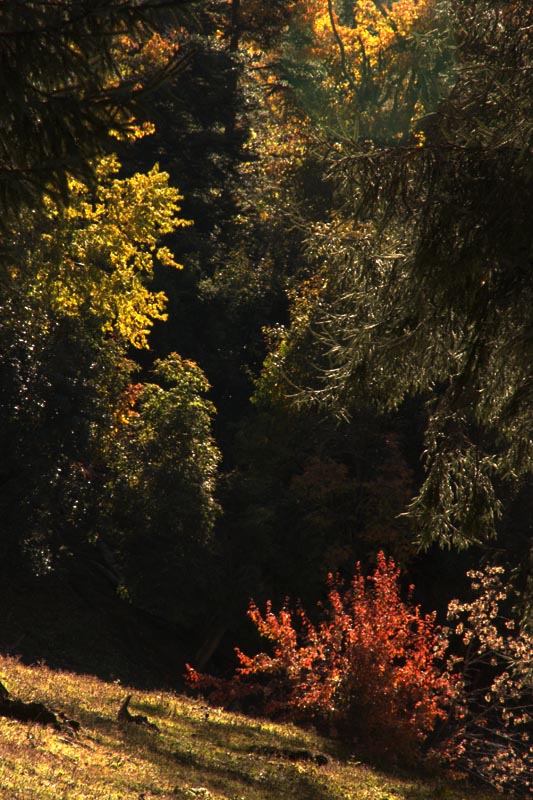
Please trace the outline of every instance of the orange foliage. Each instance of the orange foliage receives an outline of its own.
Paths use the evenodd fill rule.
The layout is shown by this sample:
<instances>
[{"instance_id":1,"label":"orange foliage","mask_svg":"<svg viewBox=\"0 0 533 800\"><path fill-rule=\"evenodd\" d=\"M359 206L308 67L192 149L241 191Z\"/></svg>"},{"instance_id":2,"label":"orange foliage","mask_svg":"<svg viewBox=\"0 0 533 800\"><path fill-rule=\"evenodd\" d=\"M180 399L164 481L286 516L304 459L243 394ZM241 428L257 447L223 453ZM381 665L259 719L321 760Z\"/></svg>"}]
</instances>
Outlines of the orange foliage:
<instances>
[{"instance_id":1,"label":"orange foliage","mask_svg":"<svg viewBox=\"0 0 533 800\"><path fill-rule=\"evenodd\" d=\"M319 65L319 81L320 109L314 109L333 129L355 126L358 136L365 138L380 138L386 133L399 138L416 127L415 123L425 112L421 96L419 72L424 69L416 41L418 34L424 34L435 27L435 0L359 0L351 4L345 3L344 15L338 13L340 4L331 0L302 0L297 5L292 21L293 39L291 58Z\"/></svg>"},{"instance_id":2,"label":"orange foliage","mask_svg":"<svg viewBox=\"0 0 533 800\"><path fill-rule=\"evenodd\" d=\"M380 66L382 55L399 40L409 35L414 26L423 16L431 4L431 0L393 0L389 3L372 0L358 0L354 5L352 25L342 24L332 2L331 12L327 0L307 0L301 6L301 21L310 27L313 33L313 43L310 54L316 58L334 63L339 61L339 46L336 40L334 25L341 40L355 80L360 79L365 61L371 69Z\"/></svg>"},{"instance_id":3,"label":"orange foliage","mask_svg":"<svg viewBox=\"0 0 533 800\"><path fill-rule=\"evenodd\" d=\"M380 551L373 575L365 579L359 564L349 590L343 592L338 580L330 576L328 599L321 622L315 626L302 608L294 612L286 608L275 614L268 602L264 616L252 602L248 614L261 635L272 643L272 655L262 652L252 658L237 650L239 665L233 678L226 680L199 674L188 666L188 680L191 685L208 693L211 702L227 706L242 698L252 699L265 714L300 721L312 721L360 738L360 744L374 755L415 760L419 757L421 744L439 720L446 718L447 708L454 693L454 681L438 667L447 645L431 614L424 615L411 601L412 586L406 603L400 597L399 568Z\"/></svg>"},{"instance_id":4,"label":"orange foliage","mask_svg":"<svg viewBox=\"0 0 533 800\"><path fill-rule=\"evenodd\" d=\"M125 36L120 39L118 50L118 57L123 78L134 79L139 90L156 75L164 75L174 62L180 49L180 41L185 35L184 31L167 30L164 36L157 32L153 33L151 37L141 44L131 37Z\"/></svg>"},{"instance_id":5,"label":"orange foliage","mask_svg":"<svg viewBox=\"0 0 533 800\"><path fill-rule=\"evenodd\" d=\"M144 387L144 383L138 383L134 384L130 383L125 391L120 396L118 405L114 412L114 429L116 430L125 425L129 424L133 418L138 417L138 413L135 409L136 404L139 396Z\"/></svg>"}]
</instances>

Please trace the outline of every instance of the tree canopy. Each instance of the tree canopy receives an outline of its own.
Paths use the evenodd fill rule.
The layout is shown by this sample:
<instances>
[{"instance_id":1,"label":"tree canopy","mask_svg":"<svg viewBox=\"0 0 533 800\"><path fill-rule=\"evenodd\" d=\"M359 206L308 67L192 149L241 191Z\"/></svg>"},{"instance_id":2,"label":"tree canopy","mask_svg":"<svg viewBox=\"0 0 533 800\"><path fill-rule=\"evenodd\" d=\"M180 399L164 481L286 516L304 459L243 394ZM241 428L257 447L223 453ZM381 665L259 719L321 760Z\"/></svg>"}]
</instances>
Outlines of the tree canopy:
<instances>
[{"instance_id":1,"label":"tree canopy","mask_svg":"<svg viewBox=\"0 0 533 800\"><path fill-rule=\"evenodd\" d=\"M0 205L2 225L22 207L34 205L44 193L64 201L68 194L68 175L87 180L91 175L91 160L112 148L116 135L131 130L135 116L139 113L148 84L140 85L134 75L121 75L119 52L120 39L126 35L139 41L148 38L162 15L182 15L188 0L32 0L22 3L17 0L5 0L0 10L0 67L2 95L0 137ZM180 59L176 56L162 71L167 73L178 67ZM150 77L153 82L162 76L161 70Z\"/></svg>"},{"instance_id":2,"label":"tree canopy","mask_svg":"<svg viewBox=\"0 0 533 800\"><path fill-rule=\"evenodd\" d=\"M338 198L331 218L309 232L309 246L314 262L321 265L322 287L302 336L317 344L321 355L314 358L318 369L307 397L338 409L348 409L365 397L384 410L397 408L407 396L424 396L428 415L425 443L426 477L410 511L424 542L462 545L492 535L500 509L498 487L503 480L518 481L531 472L530 292L531 237L528 222L531 205L531 32L532 10L529 4L474 1L460 4L435 3L448 27L447 42L453 42L453 80L442 85L441 99L396 141L394 135L387 141L347 137L325 141L327 168Z\"/></svg>"}]
</instances>

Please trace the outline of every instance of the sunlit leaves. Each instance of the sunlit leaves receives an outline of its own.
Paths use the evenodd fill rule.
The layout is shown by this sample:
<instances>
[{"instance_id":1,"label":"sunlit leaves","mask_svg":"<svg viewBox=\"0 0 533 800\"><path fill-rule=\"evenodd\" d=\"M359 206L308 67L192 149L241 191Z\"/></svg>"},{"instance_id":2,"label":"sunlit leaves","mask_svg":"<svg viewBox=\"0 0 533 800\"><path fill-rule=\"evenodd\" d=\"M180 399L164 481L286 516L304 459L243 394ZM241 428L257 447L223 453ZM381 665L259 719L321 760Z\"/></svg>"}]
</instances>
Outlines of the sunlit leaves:
<instances>
[{"instance_id":1,"label":"sunlit leaves","mask_svg":"<svg viewBox=\"0 0 533 800\"><path fill-rule=\"evenodd\" d=\"M353 3L351 18L341 22L336 8L341 4L325 0L307 0L302 16L312 28L314 39L311 53L326 59L335 66L336 73L347 81L347 76L341 74L340 56L336 39L335 29L341 38L354 82L361 79L365 68L375 69L381 66L383 56L395 41L408 35L417 21L424 15L431 0L392 0L392 2L379 2L379 0L359 0Z\"/></svg>"},{"instance_id":2,"label":"sunlit leaves","mask_svg":"<svg viewBox=\"0 0 533 800\"><path fill-rule=\"evenodd\" d=\"M226 681L200 675L189 667L188 678L192 685L212 693L212 701L223 704L238 697L253 696L266 714L327 724L344 733L361 736L361 744L381 757L412 759L420 758L420 745L439 720L447 717L446 707L455 693L453 680L438 667L446 646L431 614L423 615L419 608L401 598L398 567L380 551L374 573L365 580L359 564L348 591L330 575L328 598L320 622L315 625L302 607L292 612L287 606L276 614L269 603L264 614L252 602L248 614L260 634L272 644L272 654L263 651L251 658L238 650L239 666L233 679Z\"/></svg>"},{"instance_id":3,"label":"sunlit leaves","mask_svg":"<svg viewBox=\"0 0 533 800\"><path fill-rule=\"evenodd\" d=\"M445 36L441 43L439 15L434 0L362 0L356 3L336 2L332 0L302 0L296 7L291 30L287 39L286 54L288 75L296 93L315 121L340 135L350 134L396 138L401 138L410 132L416 120L426 112L433 101L446 58ZM313 81L307 80L302 66L305 61L309 75L314 71Z\"/></svg>"},{"instance_id":4,"label":"sunlit leaves","mask_svg":"<svg viewBox=\"0 0 533 800\"><path fill-rule=\"evenodd\" d=\"M146 347L148 334L154 321L165 319L165 295L148 288L156 262L179 269L169 249L159 244L162 237L189 223L178 217L180 197L178 190L168 185L168 176L155 166L147 174L136 174L129 178L116 177L120 166L115 157L107 157L100 161L96 169L98 183L94 189L76 180L70 180L70 203L64 210L48 201L46 214L36 231L27 230L26 234L34 245L24 253L24 264L17 264L21 282L31 281L31 295L45 297L52 310L74 316L85 312L98 321L103 332L116 336L135 347ZM34 221L29 216L28 227Z\"/></svg>"},{"instance_id":5,"label":"sunlit leaves","mask_svg":"<svg viewBox=\"0 0 533 800\"><path fill-rule=\"evenodd\" d=\"M513 792L518 796L529 796L533 783L533 747L530 736L533 719L533 666L532 662L533 636L530 620L519 624L509 607L512 595L507 586L503 567L488 567L467 573L471 583L471 600L465 603L455 599L449 604L448 617L451 621L451 631L461 643L461 656L451 660L450 668L463 671L456 713L456 721L445 753L454 766L477 779L497 787L499 791Z\"/></svg>"}]
</instances>

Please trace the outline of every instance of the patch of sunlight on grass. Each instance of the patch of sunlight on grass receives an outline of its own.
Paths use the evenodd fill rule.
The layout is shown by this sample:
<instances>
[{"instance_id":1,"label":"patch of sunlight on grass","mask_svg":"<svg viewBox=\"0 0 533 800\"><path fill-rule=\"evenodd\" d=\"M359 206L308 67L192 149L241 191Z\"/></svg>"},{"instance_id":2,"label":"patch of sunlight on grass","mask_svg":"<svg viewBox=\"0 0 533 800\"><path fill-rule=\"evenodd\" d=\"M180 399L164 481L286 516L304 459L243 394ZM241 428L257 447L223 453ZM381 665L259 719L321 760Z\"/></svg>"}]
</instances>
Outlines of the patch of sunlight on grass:
<instances>
[{"instance_id":1,"label":"patch of sunlight on grass","mask_svg":"<svg viewBox=\"0 0 533 800\"><path fill-rule=\"evenodd\" d=\"M201 701L163 692L136 692L116 683L106 683L94 677L51 670L44 665L28 667L13 659L0 656L0 679L13 696L26 701L38 701L82 724L79 733L60 731L34 724L26 724L0 717L0 800L140 800L274 800L449 800L492 800L492 795L464 789L454 784L383 774L353 759L343 758L336 744L309 731L208 708ZM117 712L126 695L132 693L131 712L146 715L160 730L156 731L117 721ZM292 762L283 756L283 751L302 750L326 755L329 762L321 767L311 761Z\"/></svg>"}]
</instances>

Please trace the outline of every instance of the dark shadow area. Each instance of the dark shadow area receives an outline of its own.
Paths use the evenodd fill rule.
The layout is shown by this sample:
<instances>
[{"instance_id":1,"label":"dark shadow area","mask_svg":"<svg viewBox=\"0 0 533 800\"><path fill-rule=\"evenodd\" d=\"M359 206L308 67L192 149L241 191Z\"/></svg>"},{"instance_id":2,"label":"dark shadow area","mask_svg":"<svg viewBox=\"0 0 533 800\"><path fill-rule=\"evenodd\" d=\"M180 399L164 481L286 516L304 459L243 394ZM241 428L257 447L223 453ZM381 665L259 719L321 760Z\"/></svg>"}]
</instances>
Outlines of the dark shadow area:
<instances>
[{"instance_id":1,"label":"dark shadow area","mask_svg":"<svg viewBox=\"0 0 533 800\"><path fill-rule=\"evenodd\" d=\"M117 680L138 689L179 689L184 660L191 657L185 633L166 621L135 607L117 596L114 588L102 577L88 569L78 574L63 575L56 573L40 577L18 576L11 581L4 578L0 587L0 603L5 610L0 619L0 652L19 657L26 664L45 663L52 668L92 674L104 680Z\"/></svg>"}]
</instances>

